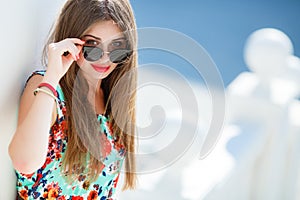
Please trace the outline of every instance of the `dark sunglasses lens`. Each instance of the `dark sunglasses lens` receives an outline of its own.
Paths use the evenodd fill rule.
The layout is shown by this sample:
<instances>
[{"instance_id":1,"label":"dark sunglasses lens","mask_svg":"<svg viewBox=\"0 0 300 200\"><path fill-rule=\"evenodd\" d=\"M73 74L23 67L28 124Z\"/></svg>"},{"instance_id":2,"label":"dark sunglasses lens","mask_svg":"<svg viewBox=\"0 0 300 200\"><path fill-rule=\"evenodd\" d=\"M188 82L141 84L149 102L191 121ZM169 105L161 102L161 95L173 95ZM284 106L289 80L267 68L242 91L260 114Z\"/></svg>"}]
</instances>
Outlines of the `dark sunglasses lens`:
<instances>
[{"instance_id":1,"label":"dark sunglasses lens","mask_svg":"<svg viewBox=\"0 0 300 200\"><path fill-rule=\"evenodd\" d=\"M111 51L109 55L111 62L115 63L119 63L124 61L131 55L131 51L127 49L115 49L117 50L113 50L112 53Z\"/></svg>"},{"instance_id":2,"label":"dark sunglasses lens","mask_svg":"<svg viewBox=\"0 0 300 200\"><path fill-rule=\"evenodd\" d=\"M103 53L102 49L96 47L84 46L83 49L83 54L84 58L88 61L92 61L90 62L96 61L100 59Z\"/></svg>"}]
</instances>

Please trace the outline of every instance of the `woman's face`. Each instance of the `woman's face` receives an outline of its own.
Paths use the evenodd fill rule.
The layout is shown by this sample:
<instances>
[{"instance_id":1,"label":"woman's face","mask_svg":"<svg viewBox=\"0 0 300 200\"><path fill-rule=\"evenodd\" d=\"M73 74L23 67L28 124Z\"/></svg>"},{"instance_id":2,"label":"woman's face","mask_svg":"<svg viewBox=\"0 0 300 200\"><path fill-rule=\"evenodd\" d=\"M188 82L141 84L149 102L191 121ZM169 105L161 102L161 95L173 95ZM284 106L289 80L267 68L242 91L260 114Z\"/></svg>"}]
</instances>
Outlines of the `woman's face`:
<instances>
[{"instance_id":1,"label":"woman's face","mask_svg":"<svg viewBox=\"0 0 300 200\"><path fill-rule=\"evenodd\" d=\"M118 26L111 20L107 21L100 21L91 26L85 33L83 38L80 39L86 41L85 45L92 46L96 46L100 48L104 51L103 56L99 60L93 61L89 61L85 59L82 52L80 53L80 57L77 61L78 65L87 79L104 79L115 69L118 64L111 61L109 57L109 52L115 49L122 48L127 48L123 46L125 45L126 41L122 32Z\"/></svg>"}]
</instances>

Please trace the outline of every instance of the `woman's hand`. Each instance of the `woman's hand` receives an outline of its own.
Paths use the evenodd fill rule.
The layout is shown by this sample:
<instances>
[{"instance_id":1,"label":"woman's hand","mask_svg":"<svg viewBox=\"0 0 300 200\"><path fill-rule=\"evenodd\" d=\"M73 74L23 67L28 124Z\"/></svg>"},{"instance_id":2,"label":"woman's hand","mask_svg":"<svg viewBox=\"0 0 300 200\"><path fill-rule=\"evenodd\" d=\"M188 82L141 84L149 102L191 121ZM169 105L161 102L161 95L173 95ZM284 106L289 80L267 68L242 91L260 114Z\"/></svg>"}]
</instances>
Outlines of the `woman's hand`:
<instances>
[{"instance_id":1,"label":"woman's hand","mask_svg":"<svg viewBox=\"0 0 300 200\"><path fill-rule=\"evenodd\" d=\"M64 75L66 73L73 62L78 60L80 52L84 43L85 42L81 40L76 38L68 38L58 42L49 44L48 49L48 67L47 72L46 74L52 76L50 77L57 79L57 84L59 81ZM68 54L65 53L68 52Z\"/></svg>"}]
</instances>

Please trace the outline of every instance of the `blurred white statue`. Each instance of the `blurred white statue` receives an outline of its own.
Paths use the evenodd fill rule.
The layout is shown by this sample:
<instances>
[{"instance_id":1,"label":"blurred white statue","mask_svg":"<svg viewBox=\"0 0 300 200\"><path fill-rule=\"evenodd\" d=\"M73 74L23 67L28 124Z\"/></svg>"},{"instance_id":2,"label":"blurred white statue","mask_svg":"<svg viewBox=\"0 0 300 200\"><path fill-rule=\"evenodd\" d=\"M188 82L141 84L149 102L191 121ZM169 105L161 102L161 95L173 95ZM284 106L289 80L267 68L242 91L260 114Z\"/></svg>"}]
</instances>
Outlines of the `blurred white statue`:
<instances>
[{"instance_id":1,"label":"blurred white statue","mask_svg":"<svg viewBox=\"0 0 300 200\"><path fill-rule=\"evenodd\" d=\"M300 63L299 59L293 55L293 48L291 40L282 32L276 29L268 28L258 30L251 34L246 43L244 53L244 58L247 65L251 72L246 72L242 73L232 82L228 88L228 92L238 95L245 95L258 97L270 100L275 103L287 103L287 101L296 97L299 93L299 80L300 70ZM285 85L289 87L288 91L285 91ZM285 95L281 95L283 91Z\"/></svg>"},{"instance_id":2,"label":"blurred white statue","mask_svg":"<svg viewBox=\"0 0 300 200\"><path fill-rule=\"evenodd\" d=\"M233 135L227 130L238 130L237 136L228 141L225 151L229 151L236 160L236 165L231 171L230 176L220 184L215 187L206 197L207 200L220 199L226 195L226 199L256 199L261 200L297 199L296 188L299 164L299 145L293 140L298 139L299 144L300 125L292 122L291 112L297 108L300 109L299 103L296 99L300 93L300 62L299 58L293 55L293 46L291 40L282 32L276 29L268 28L258 30L251 34L246 43L244 51L244 59L250 71L242 73L227 87L228 107L228 118L223 135ZM294 116L293 119L298 118Z\"/></svg>"}]
</instances>

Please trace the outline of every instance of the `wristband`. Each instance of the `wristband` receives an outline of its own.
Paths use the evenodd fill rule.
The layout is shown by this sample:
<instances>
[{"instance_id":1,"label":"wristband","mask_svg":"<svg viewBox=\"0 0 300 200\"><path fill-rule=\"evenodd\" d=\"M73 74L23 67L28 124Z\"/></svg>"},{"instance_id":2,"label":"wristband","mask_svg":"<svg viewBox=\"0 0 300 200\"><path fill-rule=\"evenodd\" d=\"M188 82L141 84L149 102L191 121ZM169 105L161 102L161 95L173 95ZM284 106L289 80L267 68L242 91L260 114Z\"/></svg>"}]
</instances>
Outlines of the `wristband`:
<instances>
[{"instance_id":1,"label":"wristband","mask_svg":"<svg viewBox=\"0 0 300 200\"><path fill-rule=\"evenodd\" d=\"M38 85L38 88L45 87L49 89L50 91L51 89L51 91L56 98L58 97L58 93L57 92L54 88L53 86L48 83L43 83L45 82L41 83Z\"/></svg>"},{"instance_id":2,"label":"wristband","mask_svg":"<svg viewBox=\"0 0 300 200\"><path fill-rule=\"evenodd\" d=\"M58 98L53 94L49 91L45 90L41 88L36 88L34 91L34 96L36 96L38 92L42 92L50 96L57 102L58 102Z\"/></svg>"}]
</instances>

